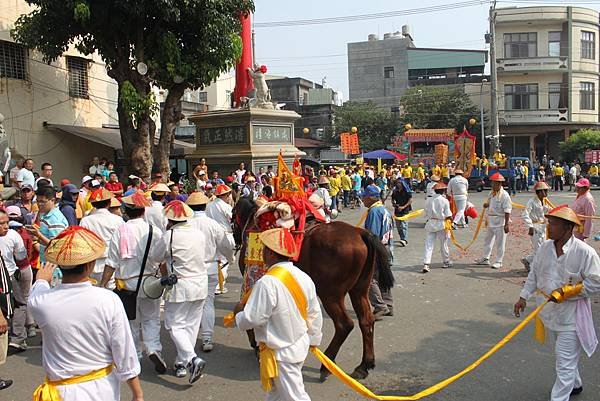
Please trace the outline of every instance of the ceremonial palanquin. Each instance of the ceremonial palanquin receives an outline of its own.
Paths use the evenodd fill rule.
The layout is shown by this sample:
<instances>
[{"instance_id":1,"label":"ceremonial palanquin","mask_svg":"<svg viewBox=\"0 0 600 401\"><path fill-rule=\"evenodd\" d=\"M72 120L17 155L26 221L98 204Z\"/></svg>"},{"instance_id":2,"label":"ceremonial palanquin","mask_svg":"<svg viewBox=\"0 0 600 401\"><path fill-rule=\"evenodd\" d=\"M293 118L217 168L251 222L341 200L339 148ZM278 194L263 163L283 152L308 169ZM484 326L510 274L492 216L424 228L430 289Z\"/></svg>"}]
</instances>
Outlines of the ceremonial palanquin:
<instances>
[{"instance_id":1,"label":"ceremonial palanquin","mask_svg":"<svg viewBox=\"0 0 600 401\"><path fill-rule=\"evenodd\" d=\"M455 138L454 145L454 158L456 163L455 167L464 171L464 176L469 178L473 166L476 162L476 150L475 152L476 141L475 137L470 134L465 128L462 133Z\"/></svg>"}]
</instances>

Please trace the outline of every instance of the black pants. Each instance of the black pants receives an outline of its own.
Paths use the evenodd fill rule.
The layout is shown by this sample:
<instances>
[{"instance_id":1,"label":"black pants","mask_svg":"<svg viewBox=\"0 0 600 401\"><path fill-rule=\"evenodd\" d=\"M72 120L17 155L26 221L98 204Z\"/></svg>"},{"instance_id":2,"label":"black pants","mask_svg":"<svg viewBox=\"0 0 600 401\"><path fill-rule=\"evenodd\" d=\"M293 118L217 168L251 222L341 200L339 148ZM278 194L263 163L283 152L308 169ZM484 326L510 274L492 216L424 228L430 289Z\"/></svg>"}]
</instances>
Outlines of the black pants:
<instances>
[{"instance_id":1,"label":"black pants","mask_svg":"<svg viewBox=\"0 0 600 401\"><path fill-rule=\"evenodd\" d=\"M554 176L553 181L554 179L554 190L557 191L558 191L560 187L560 191L563 191L563 184L562 177L560 176Z\"/></svg>"}]
</instances>

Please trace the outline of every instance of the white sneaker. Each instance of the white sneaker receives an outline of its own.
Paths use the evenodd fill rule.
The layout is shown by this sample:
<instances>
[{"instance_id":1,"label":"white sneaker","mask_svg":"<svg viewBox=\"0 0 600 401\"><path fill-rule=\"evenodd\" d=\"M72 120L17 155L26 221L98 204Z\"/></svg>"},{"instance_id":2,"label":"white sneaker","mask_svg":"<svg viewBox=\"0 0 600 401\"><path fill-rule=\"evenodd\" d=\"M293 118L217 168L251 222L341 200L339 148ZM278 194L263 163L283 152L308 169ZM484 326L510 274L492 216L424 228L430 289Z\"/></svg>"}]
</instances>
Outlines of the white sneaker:
<instances>
[{"instance_id":1,"label":"white sneaker","mask_svg":"<svg viewBox=\"0 0 600 401\"><path fill-rule=\"evenodd\" d=\"M212 341L210 340L212 339L204 339L202 343L202 351L205 352L210 352L213 350L214 346Z\"/></svg>"},{"instance_id":2,"label":"white sneaker","mask_svg":"<svg viewBox=\"0 0 600 401\"><path fill-rule=\"evenodd\" d=\"M430 266L428 264L424 264L422 270L423 274L424 273L430 272Z\"/></svg>"},{"instance_id":3,"label":"white sneaker","mask_svg":"<svg viewBox=\"0 0 600 401\"><path fill-rule=\"evenodd\" d=\"M475 262L476 265L490 265L490 262L488 258L479 258L481 259L476 259Z\"/></svg>"},{"instance_id":4,"label":"white sneaker","mask_svg":"<svg viewBox=\"0 0 600 401\"><path fill-rule=\"evenodd\" d=\"M451 268L453 267L453 263L450 261L446 261L448 262L444 262L442 268Z\"/></svg>"},{"instance_id":5,"label":"white sneaker","mask_svg":"<svg viewBox=\"0 0 600 401\"><path fill-rule=\"evenodd\" d=\"M497 263L494 263L490 266L494 269L501 269L502 267L502 263L501 263L495 262Z\"/></svg>"}]
</instances>

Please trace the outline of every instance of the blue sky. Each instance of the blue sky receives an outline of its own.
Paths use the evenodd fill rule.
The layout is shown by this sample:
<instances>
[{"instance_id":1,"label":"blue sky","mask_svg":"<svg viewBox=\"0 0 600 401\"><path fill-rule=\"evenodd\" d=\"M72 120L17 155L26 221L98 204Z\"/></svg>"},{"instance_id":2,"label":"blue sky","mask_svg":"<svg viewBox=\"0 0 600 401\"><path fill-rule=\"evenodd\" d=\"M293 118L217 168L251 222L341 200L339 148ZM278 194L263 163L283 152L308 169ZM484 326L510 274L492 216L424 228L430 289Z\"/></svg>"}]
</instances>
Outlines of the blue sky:
<instances>
[{"instance_id":1,"label":"blue sky","mask_svg":"<svg viewBox=\"0 0 600 401\"><path fill-rule=\"evenodd\" d=\"M368 34L375 33L382 37L384 33L398 31L405 24L411 25L414 41L417 47L431 47L477 49L487 49L484 38L488 25L489 2L480 5L438 12L379 19L329 24L255 29L257 63L268 65L270 74L303 77L318 82L326 75L329 86L342 91L346 100L348 96L346 43L367 40ZM256 8L254 23L322 18L405 10L465 1L451 0L447 2L440 0L316 0L291 1L286 0L255 0ZM554 0L524 4L525 0L518 3L498 2L497 7L521 6L548 4L561 5L562 1ZM569 3L600 10L599 1L574 0Z\"/></svg>"}]
</instances>

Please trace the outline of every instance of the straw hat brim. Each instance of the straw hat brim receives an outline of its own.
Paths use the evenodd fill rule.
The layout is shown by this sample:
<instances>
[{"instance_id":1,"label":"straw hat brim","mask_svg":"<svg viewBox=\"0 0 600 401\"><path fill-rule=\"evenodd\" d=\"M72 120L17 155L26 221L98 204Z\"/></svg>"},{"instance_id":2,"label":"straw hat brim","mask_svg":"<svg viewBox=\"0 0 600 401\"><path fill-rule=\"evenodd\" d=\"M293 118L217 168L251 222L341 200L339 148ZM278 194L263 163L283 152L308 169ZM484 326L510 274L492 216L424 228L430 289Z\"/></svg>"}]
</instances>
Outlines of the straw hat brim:
<instances>
[{"instance_id":1,"label":"straw hat brim","mask_svg":"<svg viewBox=\"0 0 600 401\"><path fill-rule=\"evenodd\" d=\"M274 252L287 257L294 257L297 252L295 242L293 242L292 251L290 251L281 245L280 234L281 229L276 228L262 232L259 236L259 238L264 245L265 246Z\"/></svg>"},{"instance_id":2,"label":"straw hat brim","mask_svg":"<svg viewBox=\"0 0 600 401\"><path fill-rule=\"evenodd\" d=\"M56 264L65 269L72 268L95 260L103 256L106 248L106 245L102 239L95 235L87 233L82 233L78 232L74 234L75 238L71 236L51 240L46 248L44 253L47 261Z\"/></svg>"},{"instance_id":3,"label":"straw hat brim","mask_svg":"<svg viewBox=\"0 0 600 401\"><path fill-rule=\"evenodd\" d=\"M567 207L562 207L558 207L551 210L547 213L545 215L546 218L553 217L568 221L576 225L580 225L581 223L575 212L571 209Z\"/></svg>"}]
</instances>

